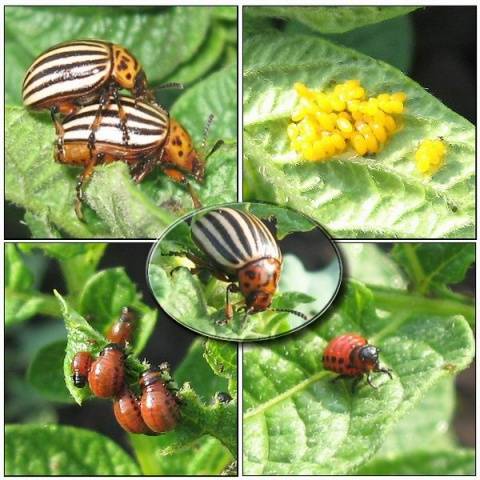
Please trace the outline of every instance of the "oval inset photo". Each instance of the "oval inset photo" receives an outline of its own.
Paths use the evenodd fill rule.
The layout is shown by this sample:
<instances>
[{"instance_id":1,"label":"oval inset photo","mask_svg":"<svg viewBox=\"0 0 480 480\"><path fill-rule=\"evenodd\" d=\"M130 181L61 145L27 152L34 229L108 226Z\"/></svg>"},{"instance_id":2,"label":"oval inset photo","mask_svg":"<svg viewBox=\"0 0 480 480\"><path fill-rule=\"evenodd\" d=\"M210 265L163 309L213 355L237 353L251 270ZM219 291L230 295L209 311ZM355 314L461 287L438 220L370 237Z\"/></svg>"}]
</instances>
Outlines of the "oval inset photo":
<instances>
[{"instance_id":1,"label":"oval inset photo","mask_svg":"<svg viewBox=\"0 0 480 480\"><path fill-rule=\"evenodd\" d=\"M230 341L251 341L267 339L287 334L302 328L322 315L332 302L338 292L342 277L342 263L336 246L318 223L297 211L273 205L260 203L231 203L199 210L175 222L155 244L150 254L147 269L148 279L155 298L166 313L183 325L201 334Z\"/></svg>"}]
</instances>

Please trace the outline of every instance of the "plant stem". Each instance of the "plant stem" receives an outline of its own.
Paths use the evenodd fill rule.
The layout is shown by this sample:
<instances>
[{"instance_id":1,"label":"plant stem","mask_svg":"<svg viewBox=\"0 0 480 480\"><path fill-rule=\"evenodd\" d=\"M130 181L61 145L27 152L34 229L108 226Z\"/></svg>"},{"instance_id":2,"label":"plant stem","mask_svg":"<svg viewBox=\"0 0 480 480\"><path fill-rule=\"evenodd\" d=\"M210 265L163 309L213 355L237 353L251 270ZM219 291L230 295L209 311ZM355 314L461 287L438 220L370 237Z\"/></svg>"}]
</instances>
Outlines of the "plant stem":
<instances>
[{"instance_id":1,"label":"plant stem","mask_svg":"<svg viewBox=\"0 0 480 480\"><path fill-rule=\"evenodd\" d=\"M474 324L475 312L473 302L463 302L450 298L428 298L420 295L393 289L368 285L373 295L376 307L388 311L393 311L403 309L409 312L426 313L445 315L463 315L470 325Z\"/></svg>"}]
</instances>

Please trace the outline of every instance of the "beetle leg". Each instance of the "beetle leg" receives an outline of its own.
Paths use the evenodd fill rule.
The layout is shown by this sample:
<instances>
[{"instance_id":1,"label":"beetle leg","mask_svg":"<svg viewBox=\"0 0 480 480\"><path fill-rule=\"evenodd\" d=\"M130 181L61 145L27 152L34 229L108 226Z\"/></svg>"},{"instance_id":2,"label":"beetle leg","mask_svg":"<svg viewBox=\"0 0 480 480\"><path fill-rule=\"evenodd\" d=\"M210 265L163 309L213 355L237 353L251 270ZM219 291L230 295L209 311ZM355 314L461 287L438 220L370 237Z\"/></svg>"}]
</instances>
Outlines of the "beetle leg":
<instances>
[{"instance_id":1,"label":"beetle leg","mask_svg":"<svg viewBox=\"0 0 480 480\"><path fill-rule=\"evenodd\" d=\"M237 284L232 283L227 286L226 291L226 300L225 309L226 323L233 318L233 307L231 302L230 301L230 293L240 292L238 291L240 290Z\"/></svg>"},{"instance_id":2,"label":"beetle leg","mask_svg":"<svg viewBox=\"0 0 480 480\"><path fill-rule=\"evenodd\" d=\"M104 108L108 107L110 103L110 97L113 92L112 92L111 88L106 88L103 92L100 97L99 101L99 105L93 122L90 128L90 134L88 138L88 146L91 151L93 151L95 147L95 133L99 126Z\"/></svg>"},{"instance_id":3,"label":"beetle leg","mask_svg":"<svg viewBox=\"0 0 480 480\"><path fill-rule=\"evenodd\" d=\"M186 186L192 199L193 204L195 209L202 208L202 204L196 192L183 173L177 169L165 166L160 167L166 175L173 180L178 183L180 183Z\"/></svg>"},{"instance_id":4,"label":"beetle leg","mask_svg":"<svg viewBox=\"0 0 480 480\"><path fill-rule=\"evenodd\" d=\"M371 377L371 373L370 371L367 375L367 382L372 388L376 389L379 387L377 387L373 384L371 380L372 380Z\"/></svg>"},{"instance_id":5,"label":"beetle leg","mask_svg":"<svg viewBox=\"0 0 480 480\"><path fill-rule=\"evenodd\" d=\"M387 375L391 378L389 379L393 379L393 377L391 373L391 370L386 368L379 368L374 371L377 372L388 374Z\"/></svg>"},{"instance_id":6,"label":"beetle leg","mask_svg":"<svg viewBox=\"0 0 480 480\"><path fill-rule=\"evenodd\" d=\"M89 180L93 173L96 165L102 161L104 156L104 153L100 153L95 156L91 160L86 166L83 172L78 178L76 188L76 192L75 211L77 216L79 220L84 221L84 218L82 208L84 197L84 187L85 183Z\"/></svg>"},{"instance_id":7,"label":"beetle leg","mask_svg":"<svg viewBox=\"0 0 480 480\"><path fill-rule=\"evenodd\" d=\"M152 155L141 159L135 168L134 172L132 177L135 183L141 183L147 175L151 173L155 166L157 162L156 156Z\"/></svg>"},{"instance_id":8,"label":"beetle leg","mask_svg":"<svg viewBox=\"0 0 480 480\"><path fill-rule=\"evenodd\" d=\"M122 139L125 145L128 146L129 136L127 126L127 115L120 101L118 88L113 88L112 95L116 103L120 120L121 129L123 134Z\"/></svg>"}]
</instances>

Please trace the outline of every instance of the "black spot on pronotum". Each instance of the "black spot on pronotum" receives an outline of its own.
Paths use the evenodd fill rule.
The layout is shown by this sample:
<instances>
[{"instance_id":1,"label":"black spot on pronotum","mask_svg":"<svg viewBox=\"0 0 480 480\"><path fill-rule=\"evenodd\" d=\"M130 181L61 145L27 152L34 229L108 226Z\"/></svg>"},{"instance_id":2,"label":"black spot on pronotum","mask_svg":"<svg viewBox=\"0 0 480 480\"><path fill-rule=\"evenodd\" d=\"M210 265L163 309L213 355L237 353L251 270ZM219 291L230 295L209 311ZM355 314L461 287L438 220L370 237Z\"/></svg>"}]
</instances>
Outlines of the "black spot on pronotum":
<instances>
[{"instance_id":1,"label":"black spot on pronotum","mask_svg":"<svg viewBox=\"0 0 480 480\"><path fill-rule=\"evenodd\" d=\"M251 270L247 270L246 273L247 277L253 280L254 278L255 280L256 274L255 272Z\"/></svg>"},{"instance_id":2,"label":"black spot on pronotum","mask_svg":"<svg viewBox=\"0 0 480 480\"><path fill-rule=\"evenodd\" d=\"M178 153L180 157L182 157L184 152L183 152L181 149Z\"/></svg>"},{"instance_id":3,"label":"black spot on pronotum","mask_svg":"<svg viewBox=\"0 0 480 480\"><path fill-rule=\"evenodd\" d=\"M249 289L251 284L249 282L245 282L244 284L245 288Z\"/></svg>"}]
</instances>

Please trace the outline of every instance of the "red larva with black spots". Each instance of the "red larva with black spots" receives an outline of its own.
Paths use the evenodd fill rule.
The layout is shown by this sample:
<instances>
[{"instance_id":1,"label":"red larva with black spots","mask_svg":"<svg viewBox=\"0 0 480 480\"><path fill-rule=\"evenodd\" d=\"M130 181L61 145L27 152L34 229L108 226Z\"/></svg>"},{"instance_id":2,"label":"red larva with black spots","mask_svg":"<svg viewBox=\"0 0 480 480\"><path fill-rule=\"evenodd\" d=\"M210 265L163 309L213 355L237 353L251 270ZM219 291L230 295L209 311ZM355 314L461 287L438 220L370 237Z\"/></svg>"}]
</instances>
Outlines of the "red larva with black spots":
<instances>
[{"instance_id":1,"label":"red larva with black spots","mask_svg":"<svg viewBox=\"0 0 480 480\"><path fill-rule=\"evenodd\" d=\"M126 387L122 391L114 401L114 414L120 426L126 431L130 433L139 434L155 435L155 432L149 429L142 418L140 406L140 402L133 392Z\"/></svg>"},{"instance_id":2,"label":"red larva with black spots","mask_svg":"<svg viewBox=\"0 0 480 480\"><path fill-rule=\"evenodd\" d=\"M142 374L140 381L140 385L142 390L141 405L141 414L144 421L149 429L157 433L162 433L173 429L177 422L179 415L179 402L175 395L170 390L167 382L164 378L164 369L161 368L156 370L150 370Z\"/></svg>"},{"instance_id":3,"label":"red larva with black spots","mask_svg":"<svg viewBox=\"0 0 480 480\"><path fill-rule=\"evenodd\" d=\"M391 378L393 377L388 369L380 367L378 358L379 350L376 346L370 345L366 339L360 335L355 333L345 333L331 340L324 351L323 358L324 368L339 374L342 377L357 377L360 379L366 374L368 383L371 387L376 388L371 382L371 372L378 372L385 373Z\"/></svg>"},{"instance_id":4,"label":"red larva with black spots","mask_svg":"<svg viewBox=\"0 0 480 480\"><path fill-rule=\"evenodd\" d=\"M132 336L136 323L136 316L134 312L131 308L127 307L123 307L120 318L117 322L114 323L107 333L106 338L112 343L119 344L125 346L126 343L131 341Z\"/></svg>"},{"instance_id":5,"label":"red larva with black spots","mask_svg":"<svg viewBox=\"0 0 480 480\"><path fill-rule=\"evenodd\" d=\"M89 352L77 352L72 361L72 378L74 386L78 388L82 388L85 387L87 381L88 375L90 371L93 359Z\"/></svg>"},{"instance_id":6,"label":"red larva with black spots","mask_svg":"<svg viewBox=\"0 0 480 480\"><path fill-rule=\"evenodd\" d=\"M99 356L92 364L88 376L88 380L91 391L96 396L102 398L108 398L115 397L123 388L125 380L125 373L124 360L125 356L123 348L117 344L110 344L103 349Z\"/></svg>"}]
</instances>

